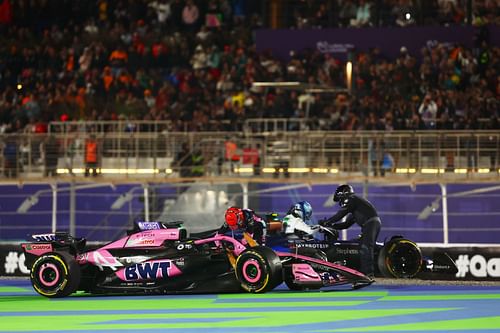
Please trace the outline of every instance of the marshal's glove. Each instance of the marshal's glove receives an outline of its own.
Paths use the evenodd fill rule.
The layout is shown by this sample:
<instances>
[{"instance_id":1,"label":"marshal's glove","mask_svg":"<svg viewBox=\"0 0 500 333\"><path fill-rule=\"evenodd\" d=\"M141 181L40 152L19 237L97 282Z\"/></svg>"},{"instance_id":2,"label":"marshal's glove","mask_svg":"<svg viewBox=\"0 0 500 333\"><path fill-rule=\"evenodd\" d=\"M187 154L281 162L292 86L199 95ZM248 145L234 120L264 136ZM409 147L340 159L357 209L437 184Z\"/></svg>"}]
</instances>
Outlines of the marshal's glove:
<instances>
[{"instance_id":1,"label":"marshal's glove","mask_svg":"<svg viewBox=\"0 0 500 333\"><path fill-rule=\"evenodd\" d=\"M323 227L328 227L329 225L329 223L328 223L326 218L324 219L319 220L318 224Z\"/></svg>"}]
</instances>

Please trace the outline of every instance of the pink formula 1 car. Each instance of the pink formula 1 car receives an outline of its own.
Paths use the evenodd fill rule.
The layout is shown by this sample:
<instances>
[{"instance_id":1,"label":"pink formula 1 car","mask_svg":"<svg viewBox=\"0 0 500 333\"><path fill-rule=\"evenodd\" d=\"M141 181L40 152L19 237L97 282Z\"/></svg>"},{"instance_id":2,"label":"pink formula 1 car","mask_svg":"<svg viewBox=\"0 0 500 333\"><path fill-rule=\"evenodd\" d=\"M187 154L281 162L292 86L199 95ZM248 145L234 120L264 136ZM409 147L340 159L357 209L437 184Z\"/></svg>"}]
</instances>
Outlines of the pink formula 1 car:
<instances>
[{"instance_id":1,"label":"pink formula 1 car","mask_svg":"<svg viewBox=\"0 0 500 333\"><path fill-rule=\"evenodd\" d=\"M22 244L27 264L31 271L31 281L34 289L40 294L47 297L65 297L77 291L92 293L213 293L246 291L256 293L266 292L285 282L289 288L294 290L313 289L342 285L348 285L353 288L360 288L369 285L372 281L361 273L355 270L318 259L292 253L281 253L264 246L257 246L249 236L244 234L246 241L212 231L187 237L187 233L181 222L136 222L134 230L129 231L127 236L98 248L87 248L85 239L72 237L66 233L32 235L33 241Z\"/></svg>"}]
</instances>

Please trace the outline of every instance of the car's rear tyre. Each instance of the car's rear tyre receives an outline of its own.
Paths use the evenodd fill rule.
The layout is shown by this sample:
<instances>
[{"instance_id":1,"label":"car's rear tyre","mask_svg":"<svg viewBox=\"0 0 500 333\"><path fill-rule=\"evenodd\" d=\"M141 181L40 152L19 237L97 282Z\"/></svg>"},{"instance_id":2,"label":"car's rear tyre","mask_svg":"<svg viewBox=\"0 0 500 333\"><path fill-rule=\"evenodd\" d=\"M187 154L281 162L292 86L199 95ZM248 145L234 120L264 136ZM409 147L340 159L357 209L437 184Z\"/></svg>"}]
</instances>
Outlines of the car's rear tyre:
<instances>
[{"instance_id":1,"label":"car's rear tyre","mask_svg":"<svg viewBox=\"0 0 500 333\"><path fill-rule=\"evenodd\" d=\"M287 286L290 290L303 291L301 290L320 289L322 286L306 286L298 284L294 282L294 278L292 270L292 266L291 264L284 267L284 281ZM319 259L324 261L328 261L327 255L322 251L317 249L301 247L297 249L297 254L307 256L312 258Z\"/></svg>"},{"instance_id":2,"label":"car's rear tyre","mask_svg":"<svg viewBox=\"0 0 500 333\"><path fill-rule=\"evenodd\" d=\"M394 238L384 245L379 254L378 259L378 267L381 273L384 277L399 278L411 278L417 275L421 270L423 259L420 248L413 242L407 239L401 238Z\"/></svg>"},{"instance_id":3,"label":"car's rear tyre","mask_svg":"<svg viewBox=\"0 0 500 333\"><path fill-rule=\"evenodd\" d=\"M266 247L258 246L249 249L244 252L237 258L235 271L237 279L240 281L242 288L251 293L262 293L271 290L282 283L282 266L280 258L272 249Z\"/></svg>"},{"instance_id":4,"label":"car's rear tyre","mask_svg":"<svg viewBox=\"0 0 500 333\"><path fill-rule=\"evenodd\" d=\"M37 259L32 266L30 278L35 291L44 296L50 298L63 297L67 296L76 291L79 285L81 276L80 266L70 254L63 252L45 254Z\"/></svg>"}]
</instances>

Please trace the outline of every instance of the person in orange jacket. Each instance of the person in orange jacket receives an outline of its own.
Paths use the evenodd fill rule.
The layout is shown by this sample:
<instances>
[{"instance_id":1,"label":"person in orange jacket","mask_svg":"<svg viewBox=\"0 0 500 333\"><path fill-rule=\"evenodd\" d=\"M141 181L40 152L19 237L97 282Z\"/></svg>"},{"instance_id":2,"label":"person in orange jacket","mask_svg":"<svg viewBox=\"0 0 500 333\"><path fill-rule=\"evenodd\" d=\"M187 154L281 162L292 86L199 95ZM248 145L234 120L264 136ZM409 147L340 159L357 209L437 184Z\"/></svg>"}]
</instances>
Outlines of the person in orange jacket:
<instances>
[{"instance_id":1,"label":"person in orange jacket","mask_svg":"<svg viewBox=\"0 0 500 333\"><path fill-rule=\"evenodd\" d=\"M91 172L93 176L97 176L98 166L98 141L93 133L85 142L85 177L88 177Z\"/></svg>"}]
</instances>

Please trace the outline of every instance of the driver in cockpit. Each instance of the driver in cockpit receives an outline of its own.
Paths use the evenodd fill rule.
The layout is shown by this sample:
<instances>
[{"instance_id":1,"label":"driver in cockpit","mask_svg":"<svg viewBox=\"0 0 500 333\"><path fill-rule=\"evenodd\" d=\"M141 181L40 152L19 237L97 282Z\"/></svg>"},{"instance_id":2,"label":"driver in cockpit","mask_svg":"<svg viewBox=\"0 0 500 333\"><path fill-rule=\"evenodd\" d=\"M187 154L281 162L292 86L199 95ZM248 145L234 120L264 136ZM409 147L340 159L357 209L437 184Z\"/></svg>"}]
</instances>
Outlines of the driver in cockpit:
<instances>
[{"instance_id":1,"label":"driver in cockpit","mask_svg":"<svg viewBox=\"0 0 500 333\"><path fill-rule=\"evenodd\" d=\"M219 233L225 234L230 231L243 231L249 234L259 245L265 245L266 229L266 225L265 220L256 214L253 210L249 209L244 209L237 207L231 207L226 210L225 215L225 220L224 225L220 228Z\"/></svg>"},{"instance_id":2,"label":"driver in cockpit","mask_svg":"<svg viewBox=\"0 0 500 333\"><path fill-rule=\"evenodd\" d=\"M307 221L310 221L313 212L312 207L309 202L305 201L301 201L291 206L286 215L283 219L283 226L284 232L287 237L296 236L303 237L305 236L320 239L319 231L318 227L308 224Z\"/></svg>"}]
</instances>

